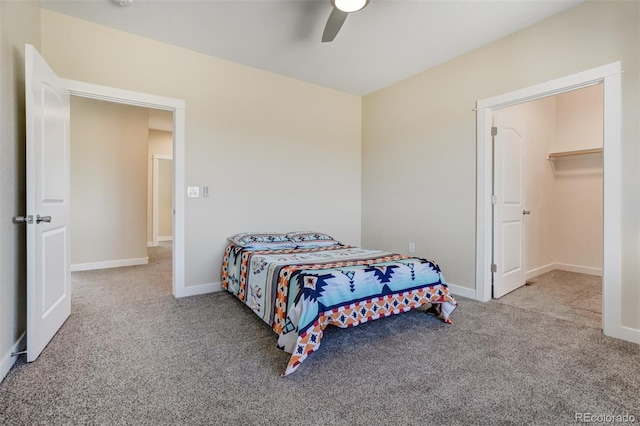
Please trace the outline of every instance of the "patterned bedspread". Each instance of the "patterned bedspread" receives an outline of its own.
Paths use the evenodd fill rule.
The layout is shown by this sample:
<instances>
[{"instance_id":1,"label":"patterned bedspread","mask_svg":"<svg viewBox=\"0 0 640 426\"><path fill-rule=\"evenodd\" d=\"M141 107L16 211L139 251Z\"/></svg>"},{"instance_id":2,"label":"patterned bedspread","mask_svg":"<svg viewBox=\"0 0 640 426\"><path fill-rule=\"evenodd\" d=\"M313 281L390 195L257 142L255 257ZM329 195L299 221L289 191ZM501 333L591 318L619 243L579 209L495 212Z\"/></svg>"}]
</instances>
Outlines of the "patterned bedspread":
<instances>
[{"instance_id":1,"label":"patterned bedspread","mask_svg":"<svg viewBox=\"0 0 640 426\"><path fill-rule=\"evenodd\" d=\"M279 335L278 346L292 355L284 375L291 374L311 353L319 348L324 329L329 325L349 327L371 320L410 310L428 303L433 304L435 313L447 322L457 304L450 294L438 265L431 261L399 254L348 246L334 246L305 249L263 250L244 249L229 243L226 250L222 267L222 287L232 293L249 307Z\"/></svg>"}]
</instances>

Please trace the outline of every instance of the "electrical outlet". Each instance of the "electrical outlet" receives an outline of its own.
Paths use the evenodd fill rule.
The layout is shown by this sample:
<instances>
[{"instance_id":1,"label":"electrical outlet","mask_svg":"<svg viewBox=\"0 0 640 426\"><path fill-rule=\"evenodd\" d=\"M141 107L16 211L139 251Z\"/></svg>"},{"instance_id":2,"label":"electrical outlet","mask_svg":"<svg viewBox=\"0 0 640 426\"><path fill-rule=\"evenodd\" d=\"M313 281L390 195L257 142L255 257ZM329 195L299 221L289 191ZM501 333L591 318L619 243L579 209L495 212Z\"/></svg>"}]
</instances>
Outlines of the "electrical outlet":
<instances>
[{"instance_id":1,"label":"electrical outlet","mask_svg":"<svg viewBox=\"0 0 640 426\"><path fill-rule=\"evenodd\" d=\"M408 252L410 253L414 253L415 251L415 243L413 242L409 242L408 245Z\"/></svg>"}]
</instances>

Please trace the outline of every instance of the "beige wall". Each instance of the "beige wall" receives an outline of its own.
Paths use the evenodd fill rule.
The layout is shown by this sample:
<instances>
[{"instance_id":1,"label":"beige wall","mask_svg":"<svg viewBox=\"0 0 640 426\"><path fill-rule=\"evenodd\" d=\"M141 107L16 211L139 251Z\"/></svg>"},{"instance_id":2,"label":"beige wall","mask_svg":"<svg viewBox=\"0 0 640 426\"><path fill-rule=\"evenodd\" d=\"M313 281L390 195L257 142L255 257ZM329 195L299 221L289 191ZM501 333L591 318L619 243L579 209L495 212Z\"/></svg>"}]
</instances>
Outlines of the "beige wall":
<instances>
[{"instance_id":1,"label":"beige wall","mask_svg":"<svg viewBox=\"0 0 640 426\"><path fill-rule=\"evenodd\" d=\"M361 98L215 58L43 10L42 15L42 53L51 66L64 78L182 99L186 101L186 186L210 185L210 198L189 198L185 199L186 285L192 286L219 282L221 262L227 236L241 231L315 229L327 232L347 243L359 244L361 239Z\"/></svg>"},{"instance_id":2,"label":"beige wall","mask_svg":"<svg viewBox=\"0 0 640 426\"><path fill-rule=\"evenodd\" d=\"M416 253L438 260L448 282L471 289L475 287L475 247L476 123L473 109L477 101L616 61L621 61L624 72L622 80L622 214L620 219L624 232L622 236L622 324L640 330L640 239L640 190L638 106L640 102L639 72L640 38L640 2L611 1L586 2L514 34L368 96L363 99L363 245L405 251L408 241L416 241Z\"/></svg>"},{"instance_id":3,"label":"beige wall","mask_svg":"<svg viewBox=\"0 0 640 426\"><path fill-rule=\"evenodd\" d=\"M173 156L173 132L154 129L149 129L148 136L148 180L147 213L147 240L149 243L153 241L153 155L158 154L168 156ZM172 186L169 187L163 186L165 190L172 190ZM172 233L166 234L161 233L158 235L172 235ZM171 218L168 222L171 223ZM164 216L166 218L166 212Z\"/></svg>"},{"instance_id":4,"label":"beige wall","mask_svg":"<svg viewBox=\"0 0 640 426\"><path fill-rule=\"evenodd\" d=\"M592 268L594 272L601 271L603 266L603 155L589 156L564 157L553 162L555 166L553 204L554 210L555 261L561 264ZM549 151L558 152L603 147L603 86L599 85L557 96L557 135Z\"/></svg>"},{"instance_id":5,"label":"beige wall","mask_svg":"<svg viewBox=\"0 0 640 426\"><path fill-rule=\"evenodd\" d=\"M552 148L553 151L567 151L603 147L603 85L598 85L562 94L557 96L557 136L555 144Z\"/></svg>"},{"instance_id":6,"label":"beige wall","mask_svg":"<svg viewBox=\"0 0 640 426\"><path fill-rule=\"evenodd\" d=\"M548 153L602 147L603 99L602 84L556 96L545 98L496 111L496 118L523 123L526 136L523 166L523 176L525 195L525 208L531 211L531 215L525 217L525 266L529 277L535 276L551 267L601 274L603 265L603 181L602 156L576 157L565 157L550 164Z\"/></svg>"},{"instance_id":7,"label":"beige wall","mask_svg":"<svg viewBox=\"0 0 640 426\"><path fill-rule=\"evenodd\" d=\"M70 225L71 265L140 259L147 258L146 230L147 226L147 163L148 109L83 98L71 97L71 206Z\"/></svg>"},{"instance_id":8,"label":"beige wall","mask_svg":"<svg viewBox=\"0 0 640 426\"><path fill-rule=\"evenodd\" d=\"M29 43L38 48L40 44L40 15L37 3L0 1L0 204L0 381L16 359L9 354L25 331L26 325L26 236L25 225L17 225L13 223L13 216L26 214L25 190L25 153L24 44Z\"/></svg>"}]
</instances>

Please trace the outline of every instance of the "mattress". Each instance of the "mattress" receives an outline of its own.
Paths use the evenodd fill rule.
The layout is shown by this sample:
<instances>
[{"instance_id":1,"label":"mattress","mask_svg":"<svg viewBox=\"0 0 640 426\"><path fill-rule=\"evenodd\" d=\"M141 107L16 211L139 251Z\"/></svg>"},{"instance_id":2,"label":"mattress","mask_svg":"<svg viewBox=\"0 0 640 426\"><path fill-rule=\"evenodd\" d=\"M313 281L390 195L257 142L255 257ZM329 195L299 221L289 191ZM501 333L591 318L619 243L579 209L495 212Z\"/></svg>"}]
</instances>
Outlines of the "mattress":
<instances>
[{"instance_id":1,"label":"mattress","mask_svg":"<svg viewBox=\"0 0 640 426\"><path fill-rule=\"evenodd\" d=\"M324 329L330 325L347 328L372 320L408 311L427 304L431 307L429 311L448 323L457 303L450 294L439 266L431 260L394 253L338 244L319 247L285 247L265 249L239 246L231 242L226 248L222 268L222 287L243 302L278 334L278 347L292 355L283 376L293 373L306 358L320 347Z\"/></svg>"}]
</instances>

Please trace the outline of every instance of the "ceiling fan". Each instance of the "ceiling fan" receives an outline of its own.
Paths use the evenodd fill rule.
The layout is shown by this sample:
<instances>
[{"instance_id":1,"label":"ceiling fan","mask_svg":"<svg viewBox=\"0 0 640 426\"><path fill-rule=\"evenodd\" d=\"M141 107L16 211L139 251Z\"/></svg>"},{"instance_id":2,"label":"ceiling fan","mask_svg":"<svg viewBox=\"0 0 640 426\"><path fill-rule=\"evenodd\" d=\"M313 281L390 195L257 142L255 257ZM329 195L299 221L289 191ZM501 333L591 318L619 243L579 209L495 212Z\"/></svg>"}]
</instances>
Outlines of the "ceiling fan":
<instances>
[{"instance_id":1,"label":"ceiling fan","mask_svg":"<svg viewBox=\"0 0 640 426\"><path fill-rule=\"evenodd\" d=\"M353 13L361 10L369 4L370 0L330 0L333 7L333 9L326 24L322 37L322 42L332 42L341 28L349 13Z\"/></svg>"}]
</instances>

